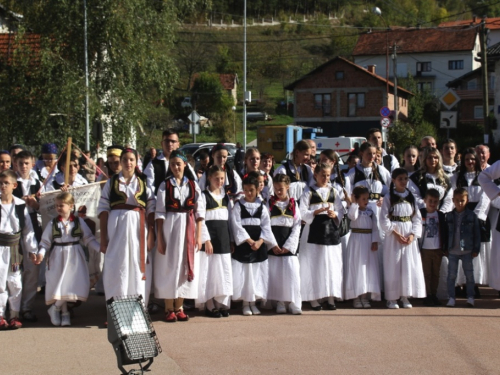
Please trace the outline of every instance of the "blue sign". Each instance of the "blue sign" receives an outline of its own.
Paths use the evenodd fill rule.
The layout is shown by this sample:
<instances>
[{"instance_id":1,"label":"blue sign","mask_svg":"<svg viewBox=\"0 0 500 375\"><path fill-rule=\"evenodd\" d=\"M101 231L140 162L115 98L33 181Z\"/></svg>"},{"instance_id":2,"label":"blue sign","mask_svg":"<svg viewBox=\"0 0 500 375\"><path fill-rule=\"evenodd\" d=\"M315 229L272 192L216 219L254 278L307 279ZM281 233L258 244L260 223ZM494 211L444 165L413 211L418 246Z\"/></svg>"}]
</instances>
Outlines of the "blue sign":
<instances>
[{"instance_id":1,"label":"blue sign","mask_svg":"<svg viewBox=\"0 0 500 375\"><path fill-rule=\"evenodd\" d=\"M391 110L387 107L382 107L380 111L380 115L383 117L387 117L391 114Z\"/></svg>"},{"instance_id":2,"label":"blue sign","mask_svg":"<svg viewBox=\"0 0 500 375\"><path fill-rule=\"evenodd\" d=\"M318 143L317 146L319 148L323 147L322 146L322 143Z\"/></svg>"}]
</instances>

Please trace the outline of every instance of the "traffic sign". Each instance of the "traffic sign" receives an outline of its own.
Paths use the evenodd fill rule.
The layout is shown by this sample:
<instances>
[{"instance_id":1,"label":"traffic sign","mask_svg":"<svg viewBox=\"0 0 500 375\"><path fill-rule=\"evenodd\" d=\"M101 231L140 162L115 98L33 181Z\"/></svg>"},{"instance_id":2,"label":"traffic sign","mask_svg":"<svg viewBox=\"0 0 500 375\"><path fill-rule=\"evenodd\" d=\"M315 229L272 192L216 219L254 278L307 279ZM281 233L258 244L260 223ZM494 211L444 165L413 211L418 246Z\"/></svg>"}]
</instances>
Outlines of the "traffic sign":
<instances>
[{"instance_id":1,"label":"traffic sign","mask_svg":"<svg viewBox=\"0 0 500 375\"><path fill-rule=\"evenodd\" d=\"M390 118L387 117L383 117L380 122L381 126L384 128L388 128L390 126L391 122Z\"/></svg>"},{"instance_id":2,"label":"traffic sign","mask_svg":"<svg viewBox=\"0 0 500 375\"><path fill-rule=\"evenodd\" d=\"M385 106L383 107L382 107L380 111L380 115L383 117L387 117L391 114L391 110L386 106Z\"/></svg>"},{"instance_id":3,"label":"traffic sign","mask_svg":"<svg viewBox=\"0 0 500 375\"><path fill-rule=\"evenodd\" d=\"M457 127L457 112L455 111L441 111L440 114L441 114L440 119L440 128L445 129L456 129Z\"/></svg>"},{"instance_id":4,"label":"traffic sign","mask_svg":"<svg viewBox=\"0 0 500 375\"><path fill-rule=\"evenodd\" d=\"M460 100L460 98L457 93L453 90L452 89L448 89L439 99L442 104L449 110L453 108Z\"/></svg>"},{"instance_id":5,"label":"traffic sign","mask_svg":"<svg viewBox=\"0 0 500 375\"><path fill-rule=\"evenodd\" d=\"M195 110L191 112L191 113L188 117L191 122L195 124L200 120L200 116L197 112L196 110Z\"/></svg>"}]
</instances>

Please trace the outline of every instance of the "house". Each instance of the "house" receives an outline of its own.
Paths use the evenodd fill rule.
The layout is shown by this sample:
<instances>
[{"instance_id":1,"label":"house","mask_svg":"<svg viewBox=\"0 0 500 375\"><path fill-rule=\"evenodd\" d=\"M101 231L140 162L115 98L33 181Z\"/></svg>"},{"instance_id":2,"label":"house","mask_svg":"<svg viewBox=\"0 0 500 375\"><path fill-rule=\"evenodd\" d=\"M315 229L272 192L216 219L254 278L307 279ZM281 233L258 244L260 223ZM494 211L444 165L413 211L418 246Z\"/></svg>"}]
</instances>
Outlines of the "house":
<instances>
[{"instance_id":1,"label":"house","mask_svg":"<svg viewBox=\"0 0 500 375\"><path fill-rule=\"evenodd\" d=\"M360 35L352 54L355 63L363 66L376 65L379 72L386 74L386 68L389 64L389 79L392 80L394 75L394 63L392 57L394 46L396 46L397 57L396 76L405 78L411 76L416 80L419 89L426 89L438 95L447 90L446 84L452 79L457 78L468 72L476 69L481 65L475 59L480 51L479 35L476 28L457 29L439 28L398 28L379 32L371 32Z\"/></svg>"},{"instance_id":2,"label":"house","mask_svg":"<svg viewBox=\"0 0 500 375\"><path fill-rule=\"evenodd\" d=\"M325 136L331 137L343 135L365 135L368 129L375 127L380 127L381 116L380 111L382 107L386 106L393 111L394 95L394 84L375 73L375 65L365 69L342 57L335 57L284 88L294 93L294 123L298 125L316 128L322 128ZM408 117L408 99L414 94L398 86L399 120Z\"/></svg>"},{"instance_id":3,"label":"house","mask_svg":"<svg viewBox=\"0 0 500 375\"><path fill-rule=\"evenodd\" d=\"M489 29L487 40L487 46L489 47L500 42L500 17L495 17L491 18L485 18L485 24L487 29ZM475 16L473 19L461 20L445 22L438 25L438 27L451 28L469 28L472 26L476 26L480 25L483 19Z\"/></svg>"},{"instance_id":4,"label":"house","mask_svg":"<svg viewBox=\"0 0 500 375\"><path fill-rule=\"evenodd\" d=\"M22 19L22 16L11 11L1 4L0 5L0 33L18 32L18 25Z\"/></svg>"},{"instance_id":5,"label":"house","mask_svg":"<svg viewBox=\"0 0 500 375\"><path fill-rule=\"evenodd\" d=\"M235 105L237 102L237 89L238 83L239 83L237 74L231 74L220 74L219 77L221 83L223 87L226 91L233 99Z\"/></svg>"},{"instance_id":6,"label":"house","mask_svg":"<svg viewBox=\"0 0 500 375\"><path fill-rule=\"evenodd\" d=\"M0 70L3 64L10 64L14 58L24 58L25 55L19 53L19 50L23 50L27 54L31 64L39 64L41 36L38 34L26 33L19 39L17 39L17 33L0 33Z\"/></svg>"},{"instance_id":7,"label":"house","mask_svg":"<svg viewBox=\"0 0 500 375\"><path fill-rule=\"evenodd\" d=\"M493 65L493 69L494 78L495 82L500 82L500 42L492 46L487 49L488 68L491 69L489 65ZM492 109L494 116L496 120L496 124L500 124L500 85L496 84L490 89L494 94L494 104ZM491 131L495 142L500 142L500 132L497 125L491 127Z\"/></svg>"}]
</instances>

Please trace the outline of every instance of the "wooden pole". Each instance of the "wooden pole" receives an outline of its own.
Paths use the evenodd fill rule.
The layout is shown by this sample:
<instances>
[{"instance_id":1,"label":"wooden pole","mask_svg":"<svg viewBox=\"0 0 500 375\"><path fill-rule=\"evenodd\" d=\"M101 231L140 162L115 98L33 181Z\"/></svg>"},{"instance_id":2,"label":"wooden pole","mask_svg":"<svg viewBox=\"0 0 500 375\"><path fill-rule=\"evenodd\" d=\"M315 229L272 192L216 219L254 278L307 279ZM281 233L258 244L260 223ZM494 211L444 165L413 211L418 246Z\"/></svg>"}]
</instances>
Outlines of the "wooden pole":
<instances>
[{"instance_id":1,"label":"wooden pole","mask_svg":"<svg viewBox=\"0 0 500 375\"><path fill-rule=\"evenodd\" d=\"M69 181L69 177L70 163L71 152L72 138L70 137L69 136L67 145L66 150L67 156L66 154L65 174L65 185L68 185Z\"/></svg>"}]
</instances>

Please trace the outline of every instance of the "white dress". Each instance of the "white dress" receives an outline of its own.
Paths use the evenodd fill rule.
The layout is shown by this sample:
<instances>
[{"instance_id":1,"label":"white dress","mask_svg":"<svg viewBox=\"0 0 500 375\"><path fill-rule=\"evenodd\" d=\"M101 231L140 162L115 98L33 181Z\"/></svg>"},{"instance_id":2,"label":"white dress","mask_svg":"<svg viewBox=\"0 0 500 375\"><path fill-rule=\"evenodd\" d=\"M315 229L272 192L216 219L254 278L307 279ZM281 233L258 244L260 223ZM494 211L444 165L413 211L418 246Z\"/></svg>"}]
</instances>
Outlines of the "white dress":
<instances>
[{"instance_id":1,"label":"white dress","mask_svg":"<svg viewBox=\"0 0 500 375\"><path fill-rule=\"evenodd\" d=\"M260 299L267 299L269 278L269 265L267 259L259 262L249 263L243 263L233 258L232 260L233 282L233 300L242 300L246 302L254 302ZM271 248L277 245L271 230L270 219L267 208L264 206L260 218L241 218L241 205L244 205L250 215L254 215L260 207L262 203L261 198L256 198L255 202L249 203L242 197L234 206L231 219L234 239L237 246L242 245L250 236L243 226L251 225L261 227L261 233L260 238L264 239L264 246Z\"/></svg>"},{"instance_id":2,"label":"white dress","mask_svg":"<svg viewBox=\"0 0 500 375\"><path fill-rule=\"evenodd\" d=\"M109 243L104 259L105 265L103 272L103 282L106 298L131 295L142 295L147 306L148 295L145 290L145 279L150 273L146 264L146 274L142 273L140 267L140 213L136 211L120 209L111 209L110 203L111 179L106 182L101 194L98 209L98 216L103 212L108 212L108 222L107 226ZM119 177L119 191L127 195L126 204L138 206L135 195L139 189L139 184L135 175L131 178L130 183L126 185L121 171ZM146 187L147 200L146 209L146 217L155 210L155 198L150 188ZM147 228L145 228L145 236L144 240L146 256L147 256Z\"/></svg>"},{"instance_id":3,"label":"white dress","mask_svg":"<svg viewBox=\"0 0 500 375\"><path fill-rule=\"evenodd\" d=\"M391 207L390 196L387 195L383 203L381 211L380 222L381 229L385 232L384 249L384 277L385 287L384 291L386 300L397 300L401 297L407 297L424 298L426 295L426 290L421 258L417 239L421 237L422 229L422 222L420 212L416 204L414 208L409 202L398 203ZM397 242L396 236L392 233L394 230L406 237L413 233L414 239L410 245L403 245ZM411 221L391 221L390 214L395 217L411 217ZM408 190L403 193L393 192L404 200L410 193Z\"/></svg>"},{"instance_id":4,"label":"white dress","mask_svg":"<svg viewBox=\"0 0 500 375\"><path fill-rule=\"evenodd\" d=\"M194 277L192 281L188 281L186 245L186 229L188 221L187 213L167 211L165 205L166 186L165 181L160 184L157 194L157 199L155 219L163 219L163 227L157 230L162 230L166 246L166 250L165 254L157 253L154 258L154 293L156 298L165 299L187 298L192 299L198 298L198 285L200 278L199 266L200 266L198 249L195 246L194 263ZM174 187L174 198L179 200L182 207L190 193L188 179L184 177L180 187L174 177L170 177L170 181ZM197 183L195 181L195 204L197 205L201 192ZM195 207L193 212L196 218L197 207Z\"/></svg>"},{"instance_id":5,"label":"white dress","mask_svg":"<svg viewBox=\"0 0 500 375\"><path fill-rule=\"evenodd\" d=\"M90 286L89 273L83 249L79 243L61 246L58 246L57 243L79 242L80 236L73 237L72 232L75 227L74 221L70 219L68 222L59 221L57 217L57 227L61 233L61 238L53 238L53 226L52 221L45 227L40 245L40 249L39 253L46 254L47 259L45 276L46 280L45 298L47 306L58 300L74 302L79 301L86 301L88 296ZM100 246L93 235L90 229L83 219L78 219L82 234L81 241L93 251L100 252ZM53 244L56 245L50 250Z\"/></svg>"},{"instance_id":6,"label":"white dress","mask_svg":"<svg viewBox=\"0 0 500 375\"><path fill-rule=\"evenodd\" d=\"M348 216L351 221L351 230L362 229L371 230L371 233L355 233L351 232L347 249L347 259L345 281L345 299L351 299L356 298L366 293L371 293L371 299L377 301L381 300L379 268L379 259L376 251L371 251L371 246L373 242L379 243L379 236L378 217L376 213L368 207L365 211L361 211L358 204L353 203L349 209Z\"/></svg>"},{"instance_id":7,"label":"white dress","mask_svg":"<svg viewBox=\"0 0 500 375\"><path fill-rule=\"evenodd\" d=\"M493 215L491 223L492 232L490 261L489 268L489 278L488 282L490 287L500 291L500 232L496 230L498 218L498 215ZM481 172L478 178L479 183L488 197L491 201L491 208L500 209L500 187L494 180L500 178L500 161L498 161Z\"/></svg>"},{"instance_id":8,"label":"white dress","mask_svg":"<svg viewBox=\"0 0 500 375\"><path fill-rule=\"evenodd\" d=\"M290 302L301 309L302 301L300 287L300 270L299 261L296 255L286 256L277 256L269 253L269 287L267 299L270 300L284 302ZM298 248L301 228L301 217L298 204L295 201L295 216L285 216L284 214L277 216L272 215L271 210L271 227L285 227L292 228L289 236L286 240L282 247L290 251L290 253L295 254ZM275 205L283 214L289 204L288 198L286 201L277 201Z\"/></svg>"},{"instance_id":9,"label":"white dress","mask_svg":"<svg viewBox=\"0 0 500 375\"><path fill-rule=\"evenodd\" d=\"M343 209L341 200L338 192L334 189L335 193L335 197L333 205L327 201L332 188L330 184L326 187L319 187L313 185L323 202L316 204L310 204L312 193L308 187L301 197L300 205L301 219L306 222L300 241L300 260L301 295L303 300L307 301L311 301L329 297L343 298L343 272L342 251L341 244L335 245L325 245L310 243L308 241L310 227L315 217L314 211L321 208L330 206L338 217L334 220L337 226L343 218ZM325 211L318 215L326 215Z\"/></svg>"},{"instance_id":10,"label":"white dress","mask_svg":"<svg viewBox=\"0 0 500 375\"><path fill-rule=\"evenodd\" d=\"M216 253L222 249L215 249L213 254L207 255L204 250L199 252L199 271L198 294L196 301L196 307L202 308L206 301L213 298L219 303L229 309L233 287L233 280L230 248L222 250L226 253ZM206 209L206 198L204 193L201 194L198 203L198 210L197 217L204 218L202 232L202 244L211 239L206 225L207 221L221 220L227 222L230 230L230 225L229 218L231 217L232 205L232 201L229 200L227 208L222 206L222 200L225 195L224 193L219 195L208 192L216 201L221 203L221 207L213 209Z\"/></svg>"},{"instance_id":11,"label":"white dress","mask_svg":"<svg viewBox=\"0 0 500 375\"><path fill-rule=\"evenodd\" d=\"M313 177L314 175L312 170L307 164L303 164L305 165L298 166L298 174L302 175L304 168L307 172L308 177L307 181L302 181L292 182L289 187L289 196L294 199L298 201L300 200L303 193L307 186L313 185L315 182ZM282 165L275 170L274 175L275 176L279 174L287 174L286 166ZM295 174L297 171L292 162L286 161L291 173Z\"/></svg>"}]
</instances>

